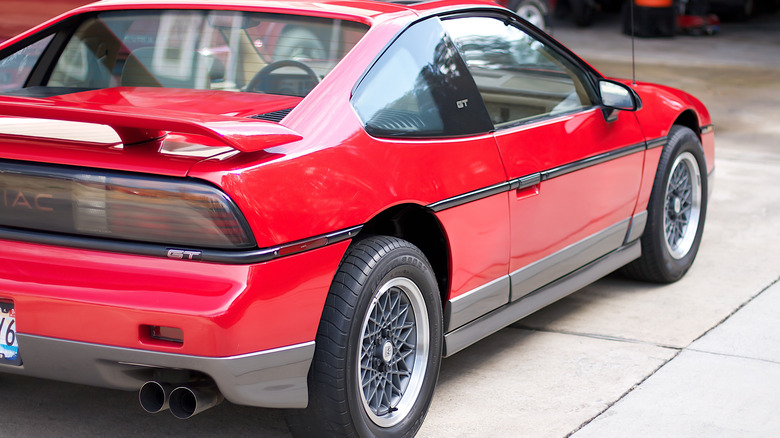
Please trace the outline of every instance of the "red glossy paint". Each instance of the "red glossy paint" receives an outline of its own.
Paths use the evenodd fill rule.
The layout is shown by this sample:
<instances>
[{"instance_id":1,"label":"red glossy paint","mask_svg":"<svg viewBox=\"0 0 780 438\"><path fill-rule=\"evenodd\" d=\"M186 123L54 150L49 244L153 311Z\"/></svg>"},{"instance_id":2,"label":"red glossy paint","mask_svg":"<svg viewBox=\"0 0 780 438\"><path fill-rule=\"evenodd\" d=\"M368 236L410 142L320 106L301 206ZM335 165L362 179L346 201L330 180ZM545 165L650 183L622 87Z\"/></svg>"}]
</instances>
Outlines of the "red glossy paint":
<instances>
[{"instance_id":1,"label":"red glossy paint","mask_svg":"<svg viewBox=\"0 0 780 438\"><path fill-rule=\"evenodd\" d=\"M467 204L459 208L441 211L437 216L446 231L450 254L451 282L449 298L451 299L466 293L509 273L508 257L510 249L510 225L508 221L495 221L496 217L508 217L507 192Z\"/></svg>"},{"instance_id":2,"label":"red glossy paint","mask_svg":"<svg viewBox=\"0 0 780 438\"><path fill-rule=\"evenodd\" d=\"M663 149L661 147L657 147L644 152L644 165L642 171L640 190L636 201L636 205L633 214L638 214L647 209L648 204L651 193L654 180L656 175L657 167Z\"/></svg>"},{"instance_id":3,"label":"red glossy paint","mask_svg":"<svg viewBox=\"0 0 780 438\"><path fill-rule=\"evenodd\" d=\"M230 356L291 345L312 340L316 332L321 311L334 272L349 242L345 242L282 258L273 262L250 265L227 265L192 262L2 241L0 247L0 297L13 300L16 309L18 332L75 341L205 356ZM145 343L139 332L140 325L156 325L180 328L184 334L184 343L179 347Z\"/></svg>"},{"instance_id":4,"label":"red glossy paint","mask_svg":"<svg viewBox=\"0 0 780 438\"><path fill-rule=\"evenodd\" d=\"M356 116L350 114L330 125L333 134L314 137L316 141L308 151L303 144L272 148L280 157L240 172L234 170L204 173L207 162L196 165L189 175L211 181L228 190L242 210L261 213L248 218L260 246L267 246L301 239L361 224L392 206L407 203L425 205L503 181L505 177L493 140L490 136L465 140L403 141L372 140L360 130ZM233 158L221 162L209 161L208 166L231 166ZM354 134L345 138L339 138L350 131Z\"/></svg>"}]
</instances>

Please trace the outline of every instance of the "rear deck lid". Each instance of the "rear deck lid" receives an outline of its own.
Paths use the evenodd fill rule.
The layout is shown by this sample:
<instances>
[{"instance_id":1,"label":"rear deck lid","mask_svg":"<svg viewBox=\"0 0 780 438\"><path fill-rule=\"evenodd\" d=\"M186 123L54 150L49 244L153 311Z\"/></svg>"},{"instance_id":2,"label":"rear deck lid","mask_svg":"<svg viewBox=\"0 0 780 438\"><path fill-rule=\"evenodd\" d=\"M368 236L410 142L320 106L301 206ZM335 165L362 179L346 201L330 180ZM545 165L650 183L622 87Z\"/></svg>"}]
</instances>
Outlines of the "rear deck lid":
<instances>
[{"instance_id":1,"label":"rear deck lid","mask_svg":"<svg viewBox=\"0 0 780 438\"><path fill-rule=\"evenodd\" d=\"M118 87L43 98L0 97L0 157L9 159L155 173L172 176L184 176L193 164L205 158L228 152L257 152L266 148L298 140L300 136L282 125L252 117L291 109L300 101L299 97L279 96L200 90L158 89Z\"/></svg>"}]
</instances>

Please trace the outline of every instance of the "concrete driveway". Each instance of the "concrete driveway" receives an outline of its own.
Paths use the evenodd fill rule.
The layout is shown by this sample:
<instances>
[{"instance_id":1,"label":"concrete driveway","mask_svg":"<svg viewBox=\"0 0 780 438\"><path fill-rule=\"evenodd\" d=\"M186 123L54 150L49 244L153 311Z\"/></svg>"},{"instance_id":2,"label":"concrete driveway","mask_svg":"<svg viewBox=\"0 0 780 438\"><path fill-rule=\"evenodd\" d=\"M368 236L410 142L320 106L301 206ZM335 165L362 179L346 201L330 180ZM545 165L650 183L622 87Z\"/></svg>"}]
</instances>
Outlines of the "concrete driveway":
<instances>
[{"instance_id":1,"label":"concrete driveway","mask_svg":"<svg viewBox=\"0 0 780 438\"><path fill-rule=\"evenodd\" d=\"M780 77L780 27L777 20L724 26L719 36L637 41L638 79L680 87L697 95L711 110L715 124L717 149L715 190L709 208L703 243L691 272L678 283L663 286L642 284L611 276L443 361L441 376L430 412L419 437L621 437L778 436L780 429L780 307ZM0 437L129 436L221 436L290 437L279 412L224 404L184 422L167 414L147 415L139 407L134 394L0 374ZM630 40L619 34L614 21L583 31L559 25L554 35L607 75L631 77Z\"/></svg>"}]
</instances>

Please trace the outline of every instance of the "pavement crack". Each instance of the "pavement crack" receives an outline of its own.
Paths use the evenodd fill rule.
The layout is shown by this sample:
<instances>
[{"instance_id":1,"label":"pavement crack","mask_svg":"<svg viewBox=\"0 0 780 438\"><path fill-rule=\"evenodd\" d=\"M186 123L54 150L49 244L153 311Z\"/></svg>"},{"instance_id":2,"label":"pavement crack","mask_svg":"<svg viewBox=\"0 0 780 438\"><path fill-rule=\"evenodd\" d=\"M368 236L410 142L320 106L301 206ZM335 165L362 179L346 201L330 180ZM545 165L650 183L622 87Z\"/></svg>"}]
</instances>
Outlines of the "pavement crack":
<instances>
[{"instance_id":1,"label":"pavement crack","mask_svg":"<svg viewBox=\"0 0 780 438\"><path fill-rule=\"evenodd\" d=\"M673 350L680 351L684 348L680 347L653 342L630 338L592 333L577 332L562 330L557 330L536 328L519 324L512 324L510 328L527 330L536 332L553 333L573 336L612 341L646 345Z\"/></svg>"},{"instance_id":2,"label":"pavement crack","mask_svg":"<svg viewBox=\"0 0 780 438\"><path fill-rule=\"evenodd\" d=\"M780 365L778 362L764 359L712 352L689 348L695 341L683 348L661 345L649 342L639 340L594 334L569 332L560 330L544 330L527 327L525 327L520 324L515 324L511 327L535 331L557 333L601 339L651 345L676 350L675 354L652 371L609 404L595 415L582 423L576 428L566 435L566 438L570 437L601 416L639 387L651 377L658 373L661 369L674 360L684 351L702 353L719 356L746 359L755 361ZM699 336L696 340L700 339L727 320L767 290L772 287L780 281L780 277L778 277L761 290L755 295L749 299L712 327Z\"/></svg>"},{"instance_id":3,"label":"pavement crack","mask_svg":"<svg viewBox=\"0 0 780 438\"><path fill-rule=\"evenodd\" d=\"M622 400L651 377L656 374L659 370L668 364L678 356L683 350L676 348L671 348L678 351L670 358L664 362L638 382L632 386L611 403L609 403L606 407L591 418L585 421L567 435L566 438L570 437L583 428L598 418Z\"/></svg>"},{"instance_id":4,"label":"pavement crack","mask_svg":"<svg viewBox=\"0 0 780 438\"><path fill-rule=\"evenodd\" d=\"M755 295L751 297L718 322L695 339L691 343L695 342L702 338L721 325L730 318L762 294L780 281L780 277L778 277L772 281Z\"/></svg>"},{"instance_id":5,"label":"pavement crack","mask_svg":"<svg viewBox=\"0 0 780 438\"><path fill-rule=\"evenodd\" d=\"M749 360L759 362L780 365L779 361L772 360L742 355L737 354L733 354L718 352L689 348L685 348L684 351L689 352L701 353L715 356L732 358Z\"/></svg>"}]
</instances>

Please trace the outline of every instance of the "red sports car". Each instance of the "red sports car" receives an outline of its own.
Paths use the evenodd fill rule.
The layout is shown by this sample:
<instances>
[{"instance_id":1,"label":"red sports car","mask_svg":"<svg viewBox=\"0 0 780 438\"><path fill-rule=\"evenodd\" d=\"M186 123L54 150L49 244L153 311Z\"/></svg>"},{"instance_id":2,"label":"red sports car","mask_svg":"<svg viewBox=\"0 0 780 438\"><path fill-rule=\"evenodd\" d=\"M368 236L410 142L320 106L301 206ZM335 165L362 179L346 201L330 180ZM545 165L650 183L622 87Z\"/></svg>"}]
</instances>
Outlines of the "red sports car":
<instances>
[{"instance_id":1,"label":"red sports car","mask_svg":"<svg viewBox=\"0 0 780 438\"><path fill-rule=\"evenodd\" d=\"M0 44L0 371L127 390L137 390L144 409L188 418L225 398L238 404L289 409L288 420L296 436L411 436L420 427L432 397L441 359L615 270L652 282L675 282L690 268L700 244L714 162L713 128L707 110L695 97L667 87L607 79L554 40L494 3L448 1L403 5L357 0L289 1L107 0L80 8Z\"/></svg>"}]
</instances>

